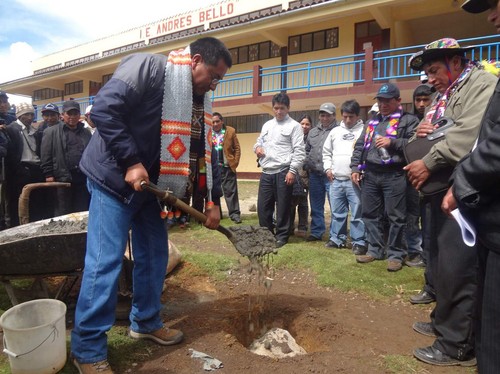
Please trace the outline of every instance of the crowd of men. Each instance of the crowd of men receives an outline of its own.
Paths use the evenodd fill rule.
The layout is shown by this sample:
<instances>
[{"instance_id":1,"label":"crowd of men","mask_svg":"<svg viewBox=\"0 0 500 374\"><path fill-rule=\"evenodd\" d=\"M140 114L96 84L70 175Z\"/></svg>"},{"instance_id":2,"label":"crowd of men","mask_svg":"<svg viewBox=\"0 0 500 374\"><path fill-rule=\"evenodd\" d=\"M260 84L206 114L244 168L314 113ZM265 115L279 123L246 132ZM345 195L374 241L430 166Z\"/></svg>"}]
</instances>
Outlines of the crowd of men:
<instances>
[{"instance_id":1,"label":"crowd of men","mask_svg":"<svg viewBox=\"0 0 500 374\"><path fill-rule=\"evenodd\" d=\"M48 103L41 108L42 121L38 123L34 121L35 109L31 104L24 102L15 106L15 116L9 113L11 109L6 92L0 91L0 113L2 121L0 135L0 155L2 159L2 174L1 229L13 227L25 222L20 222L18 201L24 187L29 184L42 183L38 188L30 189L28 198L29 204L28 217L23 217L24 220L35 221L71 213L88 210L90 197L86 188L86 179L79 169L79 163L84 150L90 139L92 133L81 120L80 106L76 101L70 100L63 103L61 111L56 104ZM65 187L57 188L55 183L52 187L49 182L61 182L70 183Z\"/></svg>"}]
</instances>

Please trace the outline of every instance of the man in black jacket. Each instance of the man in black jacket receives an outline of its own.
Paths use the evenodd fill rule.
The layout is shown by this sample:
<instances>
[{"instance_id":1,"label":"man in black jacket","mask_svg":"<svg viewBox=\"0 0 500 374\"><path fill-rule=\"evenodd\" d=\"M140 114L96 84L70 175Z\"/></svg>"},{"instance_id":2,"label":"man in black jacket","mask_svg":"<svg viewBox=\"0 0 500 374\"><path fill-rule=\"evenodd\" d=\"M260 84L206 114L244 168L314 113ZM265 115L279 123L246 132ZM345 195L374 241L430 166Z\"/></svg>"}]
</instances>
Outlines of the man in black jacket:
<instances>
[{"instance_id":1,"label":"man in black jacket","mask_svg":"<svg viewBox=\"0 0 500 374\"><path fill-rule=\"evenodd\" d=\"M79 121L80 115L80 108L78 103L72 99L63 103L63 123L57 122L53 125L45 129L43 136L41 147L41 166L46 182L70 182L72 187L66 188L58 188L56 191L56 200L55 215L58 216L66 214L88 210L90 196L86 187L86 177L80 170L79 165L83 152L89 142L92 135L88 129L84 127L83 123Z\"/></svg>"},{"instance_id":2,"label":"man in black jacket","mask_svg":"<svg viewBox=\"0 0 500 374\"><path fill-rule=\"evenodd\" d=\"M477 231L477 241L474 249L468 249L477 251L479 260L476 305L477 314L476 323L476 354L479 373L484 374L495 374L500 372L500 300L498 296L500 285L500 197L498 189L500 181L500 82L499 80L487 107L482 121L476 148L459 163L452 178L452 187L443 199L442 208L448 214L458 206L461 213L468 218ZM500 31L500 5L499 1L476 0L468 0L462 6L467 12L478 13L489 10L488 19Z\"/></svg>"},{"instance_id":3,"label":"man in black jacket","mask_svg":"<svg viewBox=\"0 0 500 374\"><path fill-rule=\"evenodd\" d=\"M402 245L402 239L403 231L406 220L406 190L407 182L403 167L406 163L403 152L403 148L413 134L418 122L417 116L404 112L400 104L400 91L396 85L389 83L381 86L376 96L380 112L370 120L358 139L355 145L351 162L351 179L359 188L361 175L364 176L361 191L362 218L365 224L368 247L367 254L356 256L356 261L363 264L378 260L382 260L386 258L385 249L387 247L387 270L393 272L401 270L406 253ZM381 219L381 212L385 212L390 225L387 243L384 243L384 237L380 223Z\"/></svg>"}]
</instances>

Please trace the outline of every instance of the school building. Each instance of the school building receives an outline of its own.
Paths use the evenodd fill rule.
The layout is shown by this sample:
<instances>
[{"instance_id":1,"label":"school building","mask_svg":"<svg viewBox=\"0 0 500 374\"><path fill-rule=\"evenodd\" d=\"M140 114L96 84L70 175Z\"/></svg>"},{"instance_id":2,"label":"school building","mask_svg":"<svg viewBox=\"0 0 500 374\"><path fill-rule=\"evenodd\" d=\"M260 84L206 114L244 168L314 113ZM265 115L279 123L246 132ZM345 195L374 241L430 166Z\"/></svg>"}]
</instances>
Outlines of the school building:
<instances>
[{"instance_id":1,"label":"school building","mask_svg":"<svg viewBox=\"0 0 500 374\"><path fill-rule=\"evenodd\" d=\"M420 82L420 75L406 67L409 57L427 43L443 37L454 37L463 45L476 45L470 57L474 59L498 59L500 41L484 14L472 15L461 10L462 0L224 0L207 7L197 9L152 22L163 13L169 12L167 2L164 9L152 9L150 24L128 30L42 57L32 63L33 75L0 84L1 89L10 93L33 96L33 103L39 107L48 102L57 103L71 98L79 101L83 112L103 85L109 80L121 59L131 53L154 53L167 54L172 50L182 48L200 36L211 36L221 39L229 49L233 58L233 66L212 95L214 109L224 115L226 124L236 127L242 148L242 158L239 170L240 177L255 177L259 172L252 149L263 123L272 117L271 99L274 94L285 90L291 98L291 116L297 118L306 112L316 120L320 103L333 102L337 107L337 118L340 118L340 106L346 100L355 99L361 104L363 119L374 102L373 98L381 84L391 81L399 86L405 108L411 110L412 92Z\"/></svg>"}]
</instances>

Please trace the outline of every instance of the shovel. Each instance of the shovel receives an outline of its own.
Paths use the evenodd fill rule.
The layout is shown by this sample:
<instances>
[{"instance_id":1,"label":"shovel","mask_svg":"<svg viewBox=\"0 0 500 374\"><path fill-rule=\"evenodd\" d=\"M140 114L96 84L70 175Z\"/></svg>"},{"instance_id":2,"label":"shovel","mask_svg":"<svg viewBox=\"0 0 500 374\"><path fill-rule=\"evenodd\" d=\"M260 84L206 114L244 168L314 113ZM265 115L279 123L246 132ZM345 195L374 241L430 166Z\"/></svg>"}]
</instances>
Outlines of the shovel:
<instances>
[{"instance_id":1,"label":"shovel","mask_svg":"<svg viewBox=\"0 0 500 374\"><path fill-rule=\"evenodd\" d=\"M251 226L243 226L226 228L226 227L219 225L216 230L225 235L240 254L249 258L262 256L266 254L277 252L274 236L267 228ZM141 181L141 188L157 196L159 200L176 207L186 213L192 216L199 222L204 224L207 220L207 216L184 202L171 193L161 189L152 183Z\"/></svg>"}]
</instances>

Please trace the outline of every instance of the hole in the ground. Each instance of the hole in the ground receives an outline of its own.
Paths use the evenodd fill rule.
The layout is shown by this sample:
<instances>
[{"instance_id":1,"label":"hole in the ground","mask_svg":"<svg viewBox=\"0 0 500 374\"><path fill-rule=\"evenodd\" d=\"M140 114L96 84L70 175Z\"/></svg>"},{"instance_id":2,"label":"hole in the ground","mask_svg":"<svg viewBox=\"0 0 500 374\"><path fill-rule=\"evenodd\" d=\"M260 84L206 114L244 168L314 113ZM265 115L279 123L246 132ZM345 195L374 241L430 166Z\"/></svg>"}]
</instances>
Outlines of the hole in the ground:
<instances>
[{"instance_id":1,"label":"hole in the ground","mask_svg":"<svg viewBox=\"0 0 500 374\"><path fill-rule=\"evenodd\" d=\"M225 332L232 334L243 346L248 348L255 340L261 337L271 329L276 328L286 330L307 353L329 351L333 341L343 334L342 326L337 323L326 323L320 318L320 314L314 305L324 304L322 299L304 298L287 295L247 296L239 298L239 302L226 305L225 313L230 316ZM243 307L246 300L247 308Z\"/></svg>"}]
</instances>

